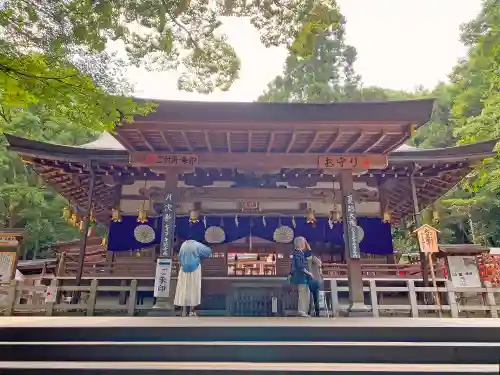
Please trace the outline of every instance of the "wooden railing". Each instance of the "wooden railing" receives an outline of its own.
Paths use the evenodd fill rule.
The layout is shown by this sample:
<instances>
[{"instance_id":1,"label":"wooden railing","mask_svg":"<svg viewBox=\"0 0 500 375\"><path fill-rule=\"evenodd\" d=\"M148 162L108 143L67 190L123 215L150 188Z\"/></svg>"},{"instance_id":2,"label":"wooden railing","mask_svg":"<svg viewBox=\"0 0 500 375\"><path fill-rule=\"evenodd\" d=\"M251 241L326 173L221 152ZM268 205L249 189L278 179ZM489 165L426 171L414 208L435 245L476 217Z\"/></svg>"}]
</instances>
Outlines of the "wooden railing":
<instances>
[{"instance_id":1,"label":"wooden railing","mask_svg":"<svg viewBox=\"0 0 500 375\"><path fill-rule=\"evenodd\" d=\"M373 317L388 315L402 314L413 317L418 317L424 314L449 316L455 318L472 313L497 318L500 310L500 288L493 288L487 281L484 288L456 288L447 280L440 280L437 288L419 286L421 280L410 279L406 280L370 279L364 281L364 291L367 295ZM145 292L152 294L153 286L139 286L137 279L123 278L130 285L118 286L100 285L99 279L93 279L88 286L59 286L60 280L52 279L50 289L56 291L56 303L46 302L45 295L48 287L27 285L21 282L15 281L8 285L0 286L0 310L7 316L24 314L62 315L76 311L92 317L97 311L114 315L119 314L135 315L138 311L151 310L151 304L137 305L138 293ZM332 305L333 315L337 316L348 308L346 297L348 290L346 278L327 278L325 282ZM439 293L441 304L425 305L418 296L423 293ZM69 294L79 292L83 294L78 304L69 304L63 294ZM120 304L118 297L101 296L103 292L108 293L112 292L126 294L125 302ZM276 286L286 286L284 278L275 278ZM206 277L206 279L239 281L234 278ZM465 296L476 296L466 303ZM271 280L265 277L261 280Z\"/></svg>"},{"instance_id":2,"label":"wooden railing","mask_svg":"<svg viewBox=\"0 0 500 375\"><path fill-rule=\"evenodd\" d=\"M134 262L133 259L126 262L103 263L84 267L83 275L89 277L103 277L107 276L122 277L153 277L156 264L152 261L147 262L143 261L138 261ZM419 264L371 264L362 264L362 274L367 278L417 278L421 277L421 269ZM325 277L347 277L347 265L343 263L323 263L323 273ZM204 265L204 274L212 276L218 275L222 276L227 274L227 266L219 263L216 267ZM59 276L72 276L76 275L78 267L77 262L66 262L64 266L64 272ZM442 275L441 265L434 265L436 275ZM173 275L177 274L178 266L178 262L173 261Z\"/></svg>"}]
</instances>

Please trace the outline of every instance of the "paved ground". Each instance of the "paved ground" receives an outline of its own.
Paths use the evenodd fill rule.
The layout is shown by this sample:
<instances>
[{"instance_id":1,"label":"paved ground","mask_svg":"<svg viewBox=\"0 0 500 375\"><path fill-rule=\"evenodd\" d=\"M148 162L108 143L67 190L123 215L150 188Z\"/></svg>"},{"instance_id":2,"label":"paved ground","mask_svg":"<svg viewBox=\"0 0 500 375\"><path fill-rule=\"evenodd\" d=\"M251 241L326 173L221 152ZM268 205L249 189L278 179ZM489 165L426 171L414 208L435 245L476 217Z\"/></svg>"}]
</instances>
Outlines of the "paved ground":
<instances>
[{"instance_id":1,"label":"paved ground","mask_svg":"<svg viewBox=\"0 0 500 375\"><path fill-rule=\"evenodd\" d=\"M289 326L329 327L333 326L380 327L462 327L466 326L487 327L500 327L500 319L484 318L479 319L471 318L458 319L444 318L336 318L299 318L295 317L285 318L255 318L233 317L190 317L186 318L174 317L0 317L0 327L118 327L179 327L200 326L219 327L223 326L244 327Z\"/></svg>"},{"instance_id":2,"label":"paved ground","mask_svg":"<svg viewBox=\"0 0 500 375\"><path fill-rule=\"evenodd\" d=\"M0 362L0 369L78 369L104 369L143 370L147 369L162 370L172 369L193 370L206 370L207 368L213 370L240 370L244 368L248 370L294 371L301 370L302 372L317 371L327 372L338 371L364 371L368 373L376 371L393 371L397 369L399 373L411 372L416 371L423 372L436 373L439 371L445 372L474 371L475 374L479 373L496 371L498 365L476 365L432 364L428 365L424 364L347 364L317 364L295 363L291 364L263 363L248 363L200 362L196 363L190 362L104 362Z\"/></svg>"}]
</instances>

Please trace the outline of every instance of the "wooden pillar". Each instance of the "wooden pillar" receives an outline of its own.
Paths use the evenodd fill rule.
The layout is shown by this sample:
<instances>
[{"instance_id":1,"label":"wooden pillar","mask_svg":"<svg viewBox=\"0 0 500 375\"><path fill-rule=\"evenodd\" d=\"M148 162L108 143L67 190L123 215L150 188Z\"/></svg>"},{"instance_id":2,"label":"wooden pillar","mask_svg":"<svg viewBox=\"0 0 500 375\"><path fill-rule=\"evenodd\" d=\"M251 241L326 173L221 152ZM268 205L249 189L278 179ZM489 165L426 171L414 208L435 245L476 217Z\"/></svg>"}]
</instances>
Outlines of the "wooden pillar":
<instances>
[{"instance_id":1,"label":"wooden pillar","mask_svg":"<svg viewBox=\"0 0 500 375\"><path fill-rule=\"evenodd\" d=\"M342 203L345 251L345 255L347 262L350 305L348 309L348 315L352 316L359 315L369 315L370 309L365 305L364 300L362 272L358 238L357 237L357 224L355 207L354 202L353 176L351 170L342 170L340 174L340 184L342 195Z\"/></svg>"},{"instance_id":2,"label":"wooden pillar","mask_svg":"<svg viewBox=\"0 0 500 375\"><path fill-rule=\"evenodd\" d=\"M417 193L415 179L415 173L417 169L417 165L414 165L413 170L410 176L410 183L411 187L414 212L414 219L416 227L415 229L419 228L422 225ZM427 259L426 254L420 251L420 261L424 287L429 286L429 271ZM429 299L427 293L423 293L425 304Z\"/></svg>"},{"instance_id":3,"label":"wooden pillar","mask_svg":"<svg viewBox=\"0 0 500 375\"><path fill-rule=\"evenodd\" d=\"M89 184L87 194L87 208L83 221L84 219L83 231L81 235L82 236L78 261L78 269L76 279L76 285L80 286L83 272L85 254L87 243L88 233L90 225L90 219L92 208L93 202L93 198L96 176L91 162L89 168L90 169Z\"/></svg>"},{"instance_id":4,"label":"wooden pillar","mask_svg":"<svg viewBox=\"0 0 500 375\"><path fill-rule=\"evenodd\" d=\"M178 183L178 174L176 170L166 170L165 175L165 188L164 203L162 217L162 235L160 245L160 254L157 260L157 265L155 273L155 290L156 302L153 308L157 311L161 311L165 315L173 314L174 311L173 298L175 291L171 284L171 273L173 257L175 229L176 207L178 200L177 181Z\"/></svg>"}]
</instances>

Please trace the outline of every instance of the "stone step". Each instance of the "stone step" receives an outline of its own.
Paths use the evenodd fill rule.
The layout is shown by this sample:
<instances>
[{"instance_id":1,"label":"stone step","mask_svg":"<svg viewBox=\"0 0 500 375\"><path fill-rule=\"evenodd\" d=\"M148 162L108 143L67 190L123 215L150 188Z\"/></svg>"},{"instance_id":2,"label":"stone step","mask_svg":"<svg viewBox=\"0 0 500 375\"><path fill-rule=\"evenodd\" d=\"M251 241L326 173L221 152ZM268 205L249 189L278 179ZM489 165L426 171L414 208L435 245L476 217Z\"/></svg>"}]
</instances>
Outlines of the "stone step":
<instances>
[{"instance_id":1,"label":"stone step","mask_svg":"<svg viewBox=\"0 0 500 375\"><path fill-rule=\"evenodd\" d=\"M0 374L5 375L127 375L161 375L165 374L200 375L240 374L263 375L285 375L294 374L323 375L328 373L352 375L366 374L371 375L393 375L397 374L410 375L448 374L459 375L484 374L498 374L499 369L498 365L452 365L434 364L430 365L414 364L363 364L353 363L335 364L313 363L309 364L287 363L248 363L214 362L193 363L179 362L56 362L45 361L47 362L0 362Z\"/></svg>"},{"instance_id":2,"label":"stone step","mask_svg":"<svg viewBox=\"0 0 500 375\"><path fill-rule=\"evenodd\" d=\"M485 342L495 343L500 341L500 323L496 319L481 320L471 319L467 320L401 319L384 318L376 319L341 319L267 318L263 319L227 318L140 318L57 318L32 320L14 319L1 325L1 341L21 341L168 341L311 341L315 342L348 341L381 342Z\"/></svg>"},{"instance_id":3,"label":"stone step","mask_svg":"<svg viewBox=\"0 0 500 375\"><path fill-rule=\"evenodd\" d=\"M232 342L216 341L180 342L141 342L137 341L119 342L106 341L90 342L42 342L0 342L0 361L60 361L119 362L124 360L138 362L244 362L263 363L267 362L286 363L367 363L416 364L497 364L500 357L500 343L467 343L445 342L440 343L416 342L306 342L256 341L252 342L238 341Z\"/></svg>"}]
</instances>

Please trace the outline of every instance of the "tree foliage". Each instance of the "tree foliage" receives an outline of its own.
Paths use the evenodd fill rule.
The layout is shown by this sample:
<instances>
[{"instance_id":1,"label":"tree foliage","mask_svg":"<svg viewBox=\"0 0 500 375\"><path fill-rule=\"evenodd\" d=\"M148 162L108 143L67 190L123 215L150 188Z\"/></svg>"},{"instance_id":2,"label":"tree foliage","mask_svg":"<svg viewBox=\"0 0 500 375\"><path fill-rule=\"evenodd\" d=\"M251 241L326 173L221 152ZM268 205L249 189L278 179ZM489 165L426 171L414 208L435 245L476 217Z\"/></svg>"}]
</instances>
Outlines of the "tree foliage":
<instances>
[{"instance_id":1,"label":"tree foliage","mask_svg":"<svg viewBox=\"0 0 500 375\"><path fill-rule=\"evenodd\" d=\"M45 245L59 241L74 239L80 233L75 228L68 225L67 221L61 218L61 211L66 203L60 196L43 183L29 165L25 165L17 155L8 152L3 137L0 146L0 227L5 228L23 228L25 232L25 239L23 243L25 255L29 257L36 256L40 249ZM50 115L41 111L37 113L27 111L19 114L10 122L5 125L6 131L21 136L43 141L65 144L84 143L92 138L93 134L84 128L67 121L53 119Z\"/></svg>"},{"instance_id":2,"label":"tree foliage","mask_svg":"<svg viewBox=\"0 0 500 375\"><path fill-rule=\"evenodd\" d=\"M449 85L442 83L431 89L418 88L411 92L390 90L378 87L363 87L361 78L352 69L356 56L355 47L347 46L344 40L345 22L339 11L337 28L317 39L313 54L305 61L290 55L286 61L283 74L274 79L259 100L268 101L328 102L345 100L370 101L413 99L431 97L437 99L430 122L416 132L410 143L419 148L441 148L500 137L500 26L500 0L485 0L481 11L476 18L462 27L461 39L468 48L468 55L452 69ZM478 243L500 246L500 169L495 159L487 160L462 183L437 202L423 211L420 216L422 222L433 225L441 231L440 241L450 243ZM411 216L400 228L393 228L394 247L408 251L416 250L416 243L410 234L415 225Z\"/></svg>"},{"instance_id":3,"label":"tree foliage","mask_svg":"<svg viewBox=\"0 0 500 375\"><path fill-rule=\"evenodd\" d=\"M261 31L262 41L267 45L284 44L301 57L308 55L316 36L336 22L334 9L329 2L321 0L272 0L212 2L208 0L70 0L63 1L42 0L6 0L0 3L0 96L1 114L7 121L20 109L25 109L34 104L43 104L53 116L62 117L91 129L102 130L111 128L117 123L132 120L133 115L147 113L153 108L145 103L135 103L127 96L130 92L123 75L123 68L128 64L156 69L175 69L181 73L178 83L180 89L207 93L216 89L227 90L239 75L240 62L233 48L219 31L224 15L245 16ZM106 51L107 41L119 41L125 47L126 59L121 60Z\"/></svg>"}]
</instances>

